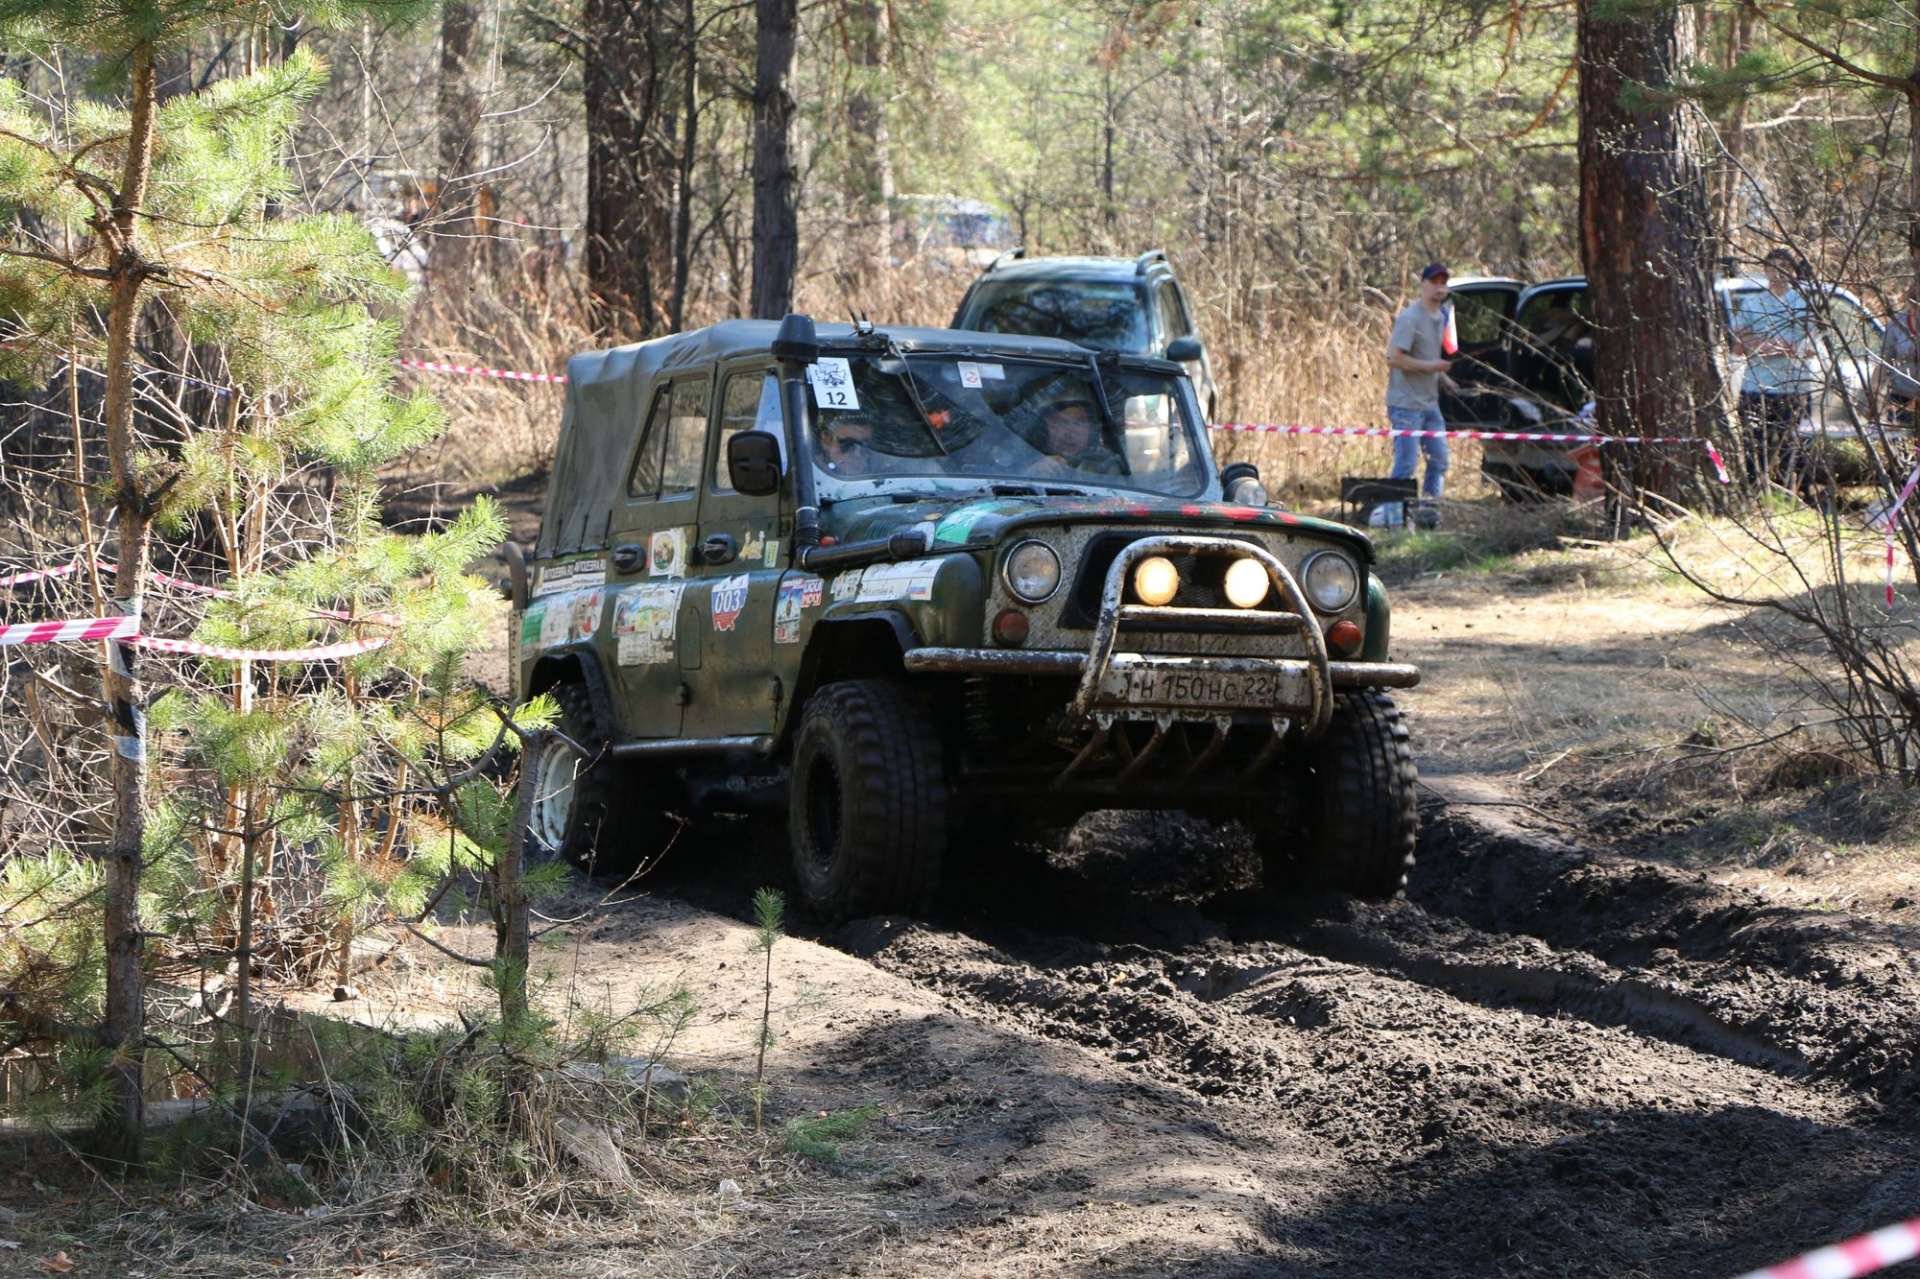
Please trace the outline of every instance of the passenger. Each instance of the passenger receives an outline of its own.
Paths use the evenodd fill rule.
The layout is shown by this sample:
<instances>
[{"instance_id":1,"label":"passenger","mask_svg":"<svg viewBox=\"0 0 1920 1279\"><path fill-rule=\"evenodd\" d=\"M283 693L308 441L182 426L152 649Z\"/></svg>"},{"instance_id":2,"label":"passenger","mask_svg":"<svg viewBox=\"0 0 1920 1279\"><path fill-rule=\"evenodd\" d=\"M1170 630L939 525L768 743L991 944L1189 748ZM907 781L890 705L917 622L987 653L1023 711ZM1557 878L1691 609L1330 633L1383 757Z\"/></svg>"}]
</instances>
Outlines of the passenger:
<instances>
[{"instance_id":1,"label":"passenger","mask_svg":"<svg viewBox=\"0 0 1920 1279\"><path fill-rule=\"evenodd\" d=\"M1044 411L1045 441L1042 451L1047 455L1031 469L1034 476L1062 477L1092 473L1112 475L1124 473L1119 458L1100 441L1098 406L1084 390L1072 390L1062 394L1047 405Z\"/></svg>"}]
</instances>

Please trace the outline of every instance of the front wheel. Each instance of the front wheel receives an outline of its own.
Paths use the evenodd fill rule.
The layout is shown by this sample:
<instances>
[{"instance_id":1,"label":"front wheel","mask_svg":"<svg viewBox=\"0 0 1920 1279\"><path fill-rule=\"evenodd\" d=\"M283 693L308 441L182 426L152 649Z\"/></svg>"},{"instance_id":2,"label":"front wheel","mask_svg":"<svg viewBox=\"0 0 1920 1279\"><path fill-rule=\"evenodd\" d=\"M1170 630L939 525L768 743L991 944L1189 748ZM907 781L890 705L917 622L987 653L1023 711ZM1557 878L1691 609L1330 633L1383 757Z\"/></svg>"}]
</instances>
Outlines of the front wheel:
<instances>
[{"instance_id":1,"label":"front wheel","mask_svg":"<svg viewBox=\"0 0 1920 1279\"><path fill-rule=\"evenodd\" d=\"M1389 899L1404 889L1414 860L1417 831L1417 777L1407 729L1390 697L1370 691L1337 698L1331 723L1321 738L1306 747L1288 769L1288 802L1271 806L1254 828L1270 888L1292 883L1338 889L1362 898Z\"/></svg>"},{"instance_id":2,"label":"front wheel","mask_svg":"<svg viewBox=\"0 0 1920 1279\"><path fill-rule=\"evenodd\" d=\"M836 920L889 912L913 913L923 909L936 889L947 839L946 784L941 746L931 713L911 690L885 680L852 680L823 686L807 703L794 743L789 820L794 869L804 898L815 909Z\"/></svg>"}]
</instances>

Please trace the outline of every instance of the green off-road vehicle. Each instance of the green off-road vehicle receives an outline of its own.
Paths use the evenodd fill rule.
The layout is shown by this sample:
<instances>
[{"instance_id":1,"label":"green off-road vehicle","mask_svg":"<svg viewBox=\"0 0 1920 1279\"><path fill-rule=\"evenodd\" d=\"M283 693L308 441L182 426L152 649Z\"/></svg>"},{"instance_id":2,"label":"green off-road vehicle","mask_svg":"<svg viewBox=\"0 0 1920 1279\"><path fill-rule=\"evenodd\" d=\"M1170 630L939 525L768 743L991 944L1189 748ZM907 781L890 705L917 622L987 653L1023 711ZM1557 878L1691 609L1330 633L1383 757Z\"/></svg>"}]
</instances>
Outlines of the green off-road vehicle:
<instances>
[{"instance_id":1,"label":"green off-road vehicle","mask_svg":"<svg viewBox=\"0 0 1920 1279\"><path fill-rule=\"evenodd\" d=\"M659 851L677 828L667 815L785 813L796 874L810 904L835 917L920 908L965 845L1111 808L1176 808L1250 827L1274 884L1310 883L1387 897L1402 888L1415 844L1415 776L1405 727L1383 689L1416 684L1416 668L1388 662L1389 610L1362 533L1266 506L1255 470L1242 462L1217 473L1191 385L1178 364L1033 337L814 323L794 314L780 323L741 321L573 359L546 515L533 555L515 562L512 642L517 693L556 695L563 720L528 763L531 842L580 863L612 870Z\"/></svg>"}]
</instances>

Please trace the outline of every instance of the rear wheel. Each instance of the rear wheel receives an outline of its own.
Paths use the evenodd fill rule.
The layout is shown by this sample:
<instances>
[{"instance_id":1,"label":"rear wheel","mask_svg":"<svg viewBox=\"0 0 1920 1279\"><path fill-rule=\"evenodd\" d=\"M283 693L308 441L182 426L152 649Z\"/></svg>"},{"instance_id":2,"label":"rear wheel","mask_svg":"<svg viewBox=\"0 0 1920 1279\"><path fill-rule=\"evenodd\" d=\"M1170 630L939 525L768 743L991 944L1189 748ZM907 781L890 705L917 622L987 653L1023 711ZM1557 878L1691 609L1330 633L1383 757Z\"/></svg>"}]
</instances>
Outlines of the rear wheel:
<instances>
[{"instance_id":1,"label":"rear wheel","mask_svg":"<svg viewBox=\"0 0 1920 1279\"><path fill-rule=\"evenodd\" d=\"M531 861L562 858L591 875L630 875L644 860L658 856L671 842L678 825L666 812L669 789L658 784L639 766L617 762L601 755L607 740L593 713L591 700L583 684L565 683L552 690L561 708L556 734L541 735L531 747L523 767L522 786L530 788L524 856ZM585 748L590 753L582 757L560 735Z\"/></svg>"},{"instance_id":2,"label":"rear wheel","mask_svg":"<svg viewBox=\"0 0 1920 1279\"><path fill-rule=\"evenodd\" d=\"M795 873L807 903L836 920L885 912L915 912L924 908L936 888L947 839L946 786L941 746L930 711L912 691L888 681L858 680L827 684L808 701L794 743L789 824Z\"/></svg>"},{"instance_id":3,"label":"rear wheel","mask_svg":"<svg viewBox=\"0 0 1920 1279\"><path fill-rule=\"evenodd\" d=\"M1291 883L1342 890L1363 898L1389 899L1404 889L1414 858L1417 829L1417 776L1406 728L1393 701L1383 693L1369 691L1338 698L1328 731L1289 767L1289 797L1269 809L1254 831L1271 888Z\"/></svg>"}]
</instances>

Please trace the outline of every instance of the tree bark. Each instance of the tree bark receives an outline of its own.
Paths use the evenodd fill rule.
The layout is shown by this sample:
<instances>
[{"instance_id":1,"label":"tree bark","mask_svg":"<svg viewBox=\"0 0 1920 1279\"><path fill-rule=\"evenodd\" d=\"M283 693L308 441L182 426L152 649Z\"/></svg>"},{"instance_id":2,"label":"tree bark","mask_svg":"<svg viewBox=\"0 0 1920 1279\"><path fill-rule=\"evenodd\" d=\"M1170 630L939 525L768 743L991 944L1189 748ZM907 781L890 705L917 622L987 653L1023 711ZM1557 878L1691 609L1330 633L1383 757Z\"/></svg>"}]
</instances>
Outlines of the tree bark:
<instances>
[{"instance_id":1,"label":"tree bark","mask_svg":"<svg viewBox=\"0 0 1920 1279\"><path fill-rule=\"evenodd\" d=\"M582 75L588 133L587 181L586 270L600 336L617 340L647 338L662 331L667 322L672 272L675 165L672 69L676 43L668 31L664 0L587 0L583 15L587 52Z\"/></svg>"},{"instance_id":2,"label":"tree bark","mask_svg":"<svg viewBox=\"0 0 1920 1279\"><path fill-rule=\"evenodd\" d=\"M885 0L849 0L851 40L856 83L846 105L849 156L847 199L856 222L856 239L847 251L856 272L856 286L864 292L886 276L891 264L891 202L894 192L887 104L890 93L890 14Z\"/></svg>"},{"instance_id":3,"label":"tree bark","mask_svg":"<svg viewBox=\"0 0 1920 1279\"><path fill-rule=\"evenodd\" d=\"M1715 356L1721 324L1711 289L1712 239L1696 136L1680 99L1668 91L1677 69L1692 53L1690 28L1682 23L1675 0L1579 0L1581 237L1594 322L1595 392L1601 433L1613 435L1720 437L1724 431L1723 389ZM1622 464L1611 476L1619 486L1674 496L1700 452L1638 446L1616 455Z\"/></svg>"},{"instance_id":4,"label":"tree bark","mask_svg":"<svg viewBox=\"0 0 1920 1279\"><path fill-rule=\"evenodd\" d=\"M471 65L471 47L477 16L473 0L444 0L442 12L441 49L437 98L439 174L430 228L429 286L441 291L461 292L468 286L473 267L481 258L477 250L483 229L475 218L475 173L481 105Z\"/></svg>"},{"instance_id":5,"label":"tree bark","mask_svg":"<svg viewBox=\"0 0 1920 1279\"><path fill-rule=\"evenodd\" d=\"M115 1102L111 1118L98 1135L101 1153L133 1167L141 1162L144 1109L142 1090L144 1011L143 932L138 908L145 826L144 790L145 770L144 695L132 646L107 641L102 685L111 716L113 824L104 871L103 897L106 958L105 1029L114 1054L107 1068ZM111 264L107 367L103 417L119 525L113 611L138 623L149 552L151 501L139 466L132 379L135 332L144 284L153 267L140 253L137 221L151 172L157 83L154 46L150 41L136 45L132 54L129 138L119 188L109 216L96 225Z\"/></svg>"},{"instance_id":6,"label":"tree bark","mask_svg":"<svg viewBox=\"0 0 1920 1279\"><path fill-rule=\"evenodd\" d=\"M796 111L792 82L796 43L797 0L756 0L757 28L757 69L753 103L753 259L751 313L754 318L780 319L791 309L798 254L798 182L792 154L793 121Z\"/></svg>"}]
</instances>

